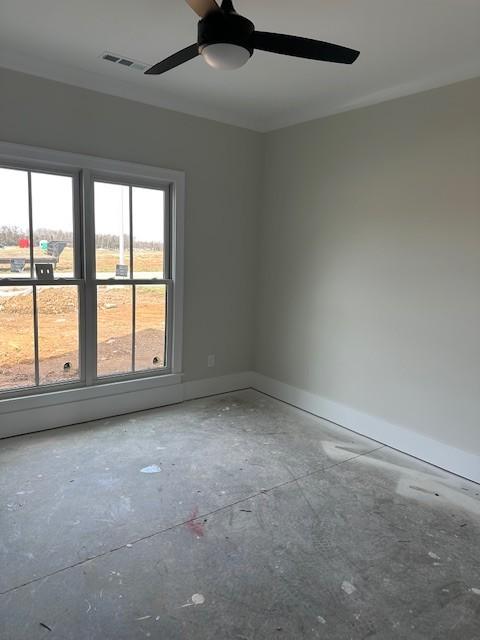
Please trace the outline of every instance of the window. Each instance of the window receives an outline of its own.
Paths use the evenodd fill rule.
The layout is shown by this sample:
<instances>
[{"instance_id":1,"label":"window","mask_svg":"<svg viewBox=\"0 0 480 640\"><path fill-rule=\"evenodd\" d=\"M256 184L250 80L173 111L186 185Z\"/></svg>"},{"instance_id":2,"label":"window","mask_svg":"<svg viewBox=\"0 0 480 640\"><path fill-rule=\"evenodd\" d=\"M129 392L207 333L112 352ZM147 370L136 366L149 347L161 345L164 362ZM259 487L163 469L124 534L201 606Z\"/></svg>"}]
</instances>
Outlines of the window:
<instances>
[{"instance_id":1,"label":"window","mask_svg":"<svg viewBox=\"0 0 480 640\"><path fill-rule=\"evenodd\" d=\"M165 240L169 235L168 224L167 193L161 188L143 187L94 179L95 267L97 334L97 376L106 376L165 368L168 364L166 332L169 281L163 278L169 275L168 252L165 247Z\"/></svg>"},{"instance_id":2,"label":"window","mask_svg":"<svg viewBox=\"0 0 480 640\"><path fill-rule=\"evenodd\" d=\"M74 232L75 211L78 203L78 177L73 175L35 171L21 168L0 167L0 391L5 391L80 380L79 298L81 282L77 257L78 234ZM48 282L37 279L37 269L45 264L52 270Z\"/></svg>"},{"instance_id":3,"label":"window","mask_svg":"<svg viewBox=\"0 0 480 640\"><path fill-rule=\"evenodd\" d=\"M0 398L126 381L135 378L158 376L180 371L181 311L181 270L179 264L181 223L178 204L179 182L161 176L144 175L162 171L127 164L125 175L118 171L120 163L113 163L115 174L106 172L107 160L71 168L35 161L2 161L0 156ZM97 172L95 164L102 164L102 170Z\"/></svg>"}]
</instances>

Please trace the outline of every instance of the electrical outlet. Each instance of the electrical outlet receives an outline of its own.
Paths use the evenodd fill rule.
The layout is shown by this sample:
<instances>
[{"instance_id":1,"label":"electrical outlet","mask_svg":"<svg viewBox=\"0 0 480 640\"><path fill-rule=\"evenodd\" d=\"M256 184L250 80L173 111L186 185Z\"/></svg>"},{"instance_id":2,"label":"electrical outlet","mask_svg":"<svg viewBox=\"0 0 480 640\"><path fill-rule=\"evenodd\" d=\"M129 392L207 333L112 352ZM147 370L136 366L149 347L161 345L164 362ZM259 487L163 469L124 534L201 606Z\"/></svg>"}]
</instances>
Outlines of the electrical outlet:
<instances>
[{"instance_id":1,"label":"electrical outlet","mask_svg":"<svg viewBox=\"0 0 480 640\"><path fill-rule=\"evenodd\" d=\"M207 363L208 367L210 367L210 368L215 366L215 356L216 355L212 354L208 356Z\"/></svg>"}]
</instances>

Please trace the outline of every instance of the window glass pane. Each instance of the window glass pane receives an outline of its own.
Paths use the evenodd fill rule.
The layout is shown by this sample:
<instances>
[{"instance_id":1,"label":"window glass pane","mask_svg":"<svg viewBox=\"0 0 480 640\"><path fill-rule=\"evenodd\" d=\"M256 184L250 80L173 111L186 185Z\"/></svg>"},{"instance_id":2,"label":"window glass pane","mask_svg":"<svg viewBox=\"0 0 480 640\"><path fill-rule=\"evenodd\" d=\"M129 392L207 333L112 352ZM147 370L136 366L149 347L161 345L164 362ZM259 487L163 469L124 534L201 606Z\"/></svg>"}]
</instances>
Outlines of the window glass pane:
<instances>
[{"instance_id":1,"label":"window glass pane","mask_svg":"<svg viewBox=\"0 0 480 640\"><path fill-rule=\"evenodd\" d=\"M135 370L153 369L165 366L165 337L166 315L166 285L137 285L135 292L136 311L135 318Z\"/></svg>"},{"instance_id":2,"label":"window glass pane","mask_svg":"<svg viewBox=\"0 0 480 640\"><path fill-rule=\"evenodd\" d=\"M115 374L128 373L132 371L132 286L126 285L99 285L97 289L97 376L104 376Z\"/></svg>"},{"instance_id":3,"label":"window glass pane","mask_svg":"<svg viewBox=\"0 0 480 640\"><path fill-rule=\"evenodd\" d=\"M74 277L73 210L73 177L52 174L31 172L34 258L35 264L45 263L53 265L55 277Z\"/></svg>"},{"instance_id":4,"label":"window glass pane","mask_svg":"<svg viewBox=\"0 0 480 640\"><path fill-rule=\"evenodd\" d=\"M164 212L165 194L163 190L133 187L132 192L133 261L134 278L164 278Z\"/></svg>"},{"instance_id":5,"label":"window glass pane","mask_svg":"<svg viewBox=\"0 0 480 640\"><path fill-rule=\"evenodd\" d=\"M0 278L9 278L30 277L29 222L28 172L19 170L0 168Z\"/></svg>"},{"instance_id":6,"label":"window glass pane","mask_svg":"<svg viewBox=\"0 0 480 640\"><path fill-rule=\"evenodd\" d=\"M35 386L33 309L33 295L31 287L0 287L0 390L3 390Z\"/></svg>"},{"instance_id":7,"label":"window glass pane","mask_svg":"<svg viewBox=\"0 0 480 640\"><path fill-rule=\"evenodd\" d=\"M79 330L78 307L78 286L38 286L37 292L38 333L39 347L39 384L50 384L70 381L79 379Z\"/></svg>"},{"instance_id":8,"label":"window glass pane","mask_svg":"<svg viewBox=\"0 0 480 640\"><path fill-rule=\"evenodd\" d=\"M95 231L96 265L96 275L97 279L116 278L123 279L130 275L130 240L129 221L130 217L129 210L129 187L121 185L99 182L94 182Z\"/></svg>"}]
</instances>

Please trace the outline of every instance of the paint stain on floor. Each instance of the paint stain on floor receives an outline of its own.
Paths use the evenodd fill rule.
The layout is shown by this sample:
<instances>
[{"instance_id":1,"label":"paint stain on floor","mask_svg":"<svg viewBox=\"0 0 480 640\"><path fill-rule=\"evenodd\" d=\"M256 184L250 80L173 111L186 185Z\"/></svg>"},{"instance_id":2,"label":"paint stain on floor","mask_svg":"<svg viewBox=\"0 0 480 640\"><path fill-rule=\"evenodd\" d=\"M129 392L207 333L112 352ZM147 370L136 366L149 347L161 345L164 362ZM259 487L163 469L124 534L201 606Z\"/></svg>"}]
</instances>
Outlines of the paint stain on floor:
<instances>
[{"instance_id":1,"label":"paint stain on floor","mask_svg":"<svg viewBox=\"0 0 480 640\"><path fill-rule=\"evenodd\" d=\"M141 469L141 473L150 474L160 473L162 471L161 467L155 464L143 468Z\"/></svg>"},{"instance_id":2,"label":"paint stain on floor","mask_svg":"<svg viewBox=\"0 0 480 640\"><path fill-rule=\"evenodd\" d=\"M341 588L347 595L351 595L356 591L356 587L350 582L346 581L344 581L341 586Z\"/></svg>"},{"instance_id":3,"label":"paint stain on floor","mask_svg":"<svg viewBox=\"0 0 480 640\"><path fill-rule=\"evenodd\" d=\"M186 527L195 535L198 537L203 537L205 533L204 528L204 524L198 520L198 507L195 507L191 514L189 519L186 523Z\"/></svg>"},{"instance_id":4,"label":"paint stain on floor","mask_svg":"<svg viewBox=\"0 0 480 640\"><path fill-rule=\"evenodd\" d=\"M194 593L196 594L193 594L190 600L186 604L182 605L182 609L187 607L203 605L205 602L205 598L203 594L199 593Z\"/></svg>"}]
</instances>

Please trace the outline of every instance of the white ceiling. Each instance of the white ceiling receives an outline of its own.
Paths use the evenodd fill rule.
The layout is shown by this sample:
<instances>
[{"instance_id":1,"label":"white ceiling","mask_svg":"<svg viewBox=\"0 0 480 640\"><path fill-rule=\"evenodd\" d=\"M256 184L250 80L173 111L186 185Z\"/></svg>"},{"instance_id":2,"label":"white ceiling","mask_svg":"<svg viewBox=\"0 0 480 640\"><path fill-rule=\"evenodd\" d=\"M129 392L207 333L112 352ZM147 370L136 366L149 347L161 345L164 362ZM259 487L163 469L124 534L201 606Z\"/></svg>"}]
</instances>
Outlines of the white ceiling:
<instances>
[{"instance_id":1,"label":"white ceiling","mask_svg":"<svg viewBox=\"0 0 480 640\"><path fill-rule=\"evenodd\" d=\"M264 131L480 75L480 0L282 0L236 0L237 11L250 18L259 30L276 31L321 39L361 50L360 59L352 67L294 59L257 51L246 67L234 72L219 72L211 69L199 58L162 76L149 76L102 60L98 57L107 50L151 64L194 42L196 38L196 16L183 0L0 0L0 65L30 73L177 110Z\"/></svg>"}]
</instances>

